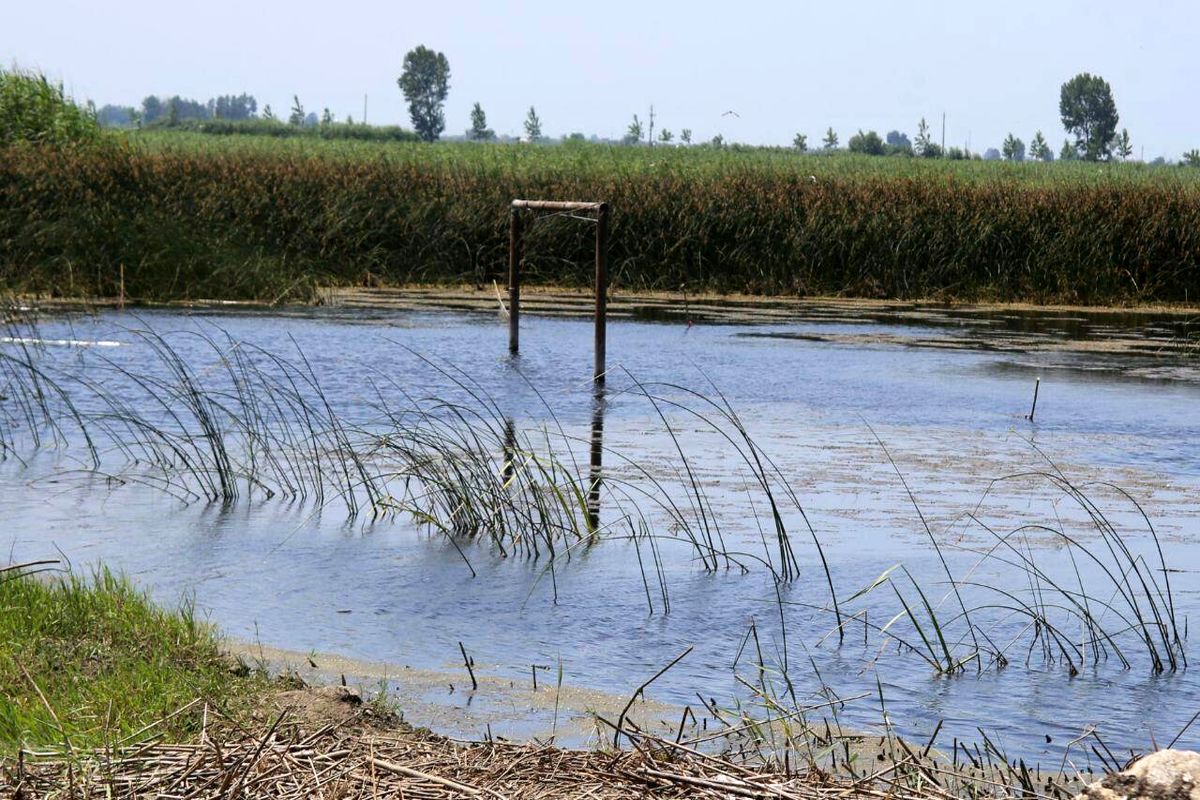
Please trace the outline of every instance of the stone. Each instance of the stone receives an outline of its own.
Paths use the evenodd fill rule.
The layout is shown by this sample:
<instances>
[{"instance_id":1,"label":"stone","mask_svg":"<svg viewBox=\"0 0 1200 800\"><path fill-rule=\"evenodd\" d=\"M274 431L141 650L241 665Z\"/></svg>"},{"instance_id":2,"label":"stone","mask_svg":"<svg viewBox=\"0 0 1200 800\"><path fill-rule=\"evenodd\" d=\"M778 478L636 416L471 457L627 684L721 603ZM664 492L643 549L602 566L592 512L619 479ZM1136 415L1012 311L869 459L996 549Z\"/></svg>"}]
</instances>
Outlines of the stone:
<instances>
[{"instance_id":1,"label":"stone","mask_svg":"<svg viewBox=\"0 0 1200 800\"><path fill-rule=\"evenodd\" d=\"M1124 771L1111 774L1085 788L1080 796L1091 800L1200 800L1200 752L1168 749L1155 752L1140 759Z\"/></svg>"}]
</instances>

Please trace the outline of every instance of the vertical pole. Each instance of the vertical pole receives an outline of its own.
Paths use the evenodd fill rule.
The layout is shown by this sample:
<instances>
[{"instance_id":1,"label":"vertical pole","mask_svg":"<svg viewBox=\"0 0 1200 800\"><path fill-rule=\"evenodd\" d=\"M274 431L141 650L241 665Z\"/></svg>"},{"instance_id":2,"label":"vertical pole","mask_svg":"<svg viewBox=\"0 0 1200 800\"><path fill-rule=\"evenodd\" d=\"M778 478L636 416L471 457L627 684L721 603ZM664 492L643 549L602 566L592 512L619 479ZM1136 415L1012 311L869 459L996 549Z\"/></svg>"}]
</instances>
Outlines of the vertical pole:
<instances>
[{"instance_id":1,"label":"vertical pole","mask_svg":"<svg viewBox=\"0 0 1200 800\"><path fill-rule=\"evenodd\" d=\"M610 209L607 203L602 203L598 206L595 261L595 351L594 384L601 385L605 382L606 362L606 325L607 291L608 227Z\"/></svg>"},{"instance_id":2,"label":"vertical pole","mask_svg":"<svg viewBox=\"0 0 1200 800\"><path fill-rule=\"evenodd\" d=\"M514 355L519 352L520 279L520 273L521 251L523 246L522 237L522 223L519 209L512 207L510 211L509 283L509 352Z\"/></svg>"}]
</instances>

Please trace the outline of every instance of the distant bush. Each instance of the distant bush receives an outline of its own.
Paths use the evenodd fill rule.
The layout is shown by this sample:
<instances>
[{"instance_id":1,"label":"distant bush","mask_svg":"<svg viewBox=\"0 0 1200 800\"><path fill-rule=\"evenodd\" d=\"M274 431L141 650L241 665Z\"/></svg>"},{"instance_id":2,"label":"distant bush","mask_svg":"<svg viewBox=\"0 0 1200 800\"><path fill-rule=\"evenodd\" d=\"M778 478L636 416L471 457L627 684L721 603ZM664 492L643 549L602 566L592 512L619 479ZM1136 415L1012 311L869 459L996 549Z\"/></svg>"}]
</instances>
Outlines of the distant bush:
<instances>
[{"instance_id":1,"label":"distant bush","mask_svg":"<svg viewBox=\"0 0 1200 800\"><path fill-rule=\"evenodd\" d=\"M871 155L883 155L886 151L886 147L883 141L875 130L865 132L859 130L857 134L853 135L850 139L848 145L849 152Z\"/></svg>"},{"instance_id":2,"label":"distant bush","mask_svg":"<svg viewBox=\"0 0 1200 800\"><path fill-rule=\"evenodd\" d=\"M65 95L61 84L51 83L44 75L17 70L7 71L0 67L0 146L20 141L59 145L91 142L100 139L101 133L93 111L78 106Z\"/></svg>"}]
</instances>

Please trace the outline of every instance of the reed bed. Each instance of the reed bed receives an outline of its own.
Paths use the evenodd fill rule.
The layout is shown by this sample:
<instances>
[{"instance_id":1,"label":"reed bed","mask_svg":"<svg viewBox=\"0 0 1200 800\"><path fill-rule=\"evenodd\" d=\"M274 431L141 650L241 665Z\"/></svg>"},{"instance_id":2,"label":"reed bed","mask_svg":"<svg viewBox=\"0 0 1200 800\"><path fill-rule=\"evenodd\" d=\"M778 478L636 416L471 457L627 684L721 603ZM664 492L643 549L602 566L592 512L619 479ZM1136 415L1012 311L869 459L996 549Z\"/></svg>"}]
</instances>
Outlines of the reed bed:
<instances>
[{"instance_id":1,"label":"reed bed","mask_svg":"<svg viewBox=\"0 0 1200 800\"><path fill-rule=\"evenodd\" d=\"M144 301L205 298L281 300L314 298L318 284L489 282L501 278L506 264L508 204L515 197L607 200L614 208L610 261L613 288L1083 303L1184 302L1200 297L1200 183L1195 170L1134 165L966 163L731 150L574 146L546 147L258 141L177 133L138 138L100 148L9 147L0 161L0 287L66 296L118 296ZM535 222L527 233L526 281L566 286L588 286L592 247L587 231L560 218Z\"/></svg>"}]
</instances>

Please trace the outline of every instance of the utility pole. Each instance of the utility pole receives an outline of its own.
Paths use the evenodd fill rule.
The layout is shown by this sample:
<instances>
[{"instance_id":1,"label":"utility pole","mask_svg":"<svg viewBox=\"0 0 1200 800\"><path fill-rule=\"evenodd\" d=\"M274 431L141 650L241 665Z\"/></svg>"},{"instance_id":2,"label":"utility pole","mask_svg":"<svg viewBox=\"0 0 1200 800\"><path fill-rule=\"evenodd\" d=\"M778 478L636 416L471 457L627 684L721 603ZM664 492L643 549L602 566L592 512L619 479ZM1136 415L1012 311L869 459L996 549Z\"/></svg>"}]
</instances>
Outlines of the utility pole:
<instances>
[{"instance_id":1,"label":"utility pole","mask_svg":"<svg viewBox=\"0 0 1200 800\"><path fill-rule=\"evenodd\" d=\"M366 93L364 93L364 107L362 119L363 125L367 124L367 115L368 101L368 97Z\"/></svg>"},{"instance_id":2,"label":"utility pole","mask_svg":"<svg viewBox=\"0 0 1200 800\"><path fill-rule=\"evenodd\" d=\"M655 113L653 104L651 104L649 114L648 144L652 147L654 144L654 139L653 135L654 131L654 127Z\"/></svg>"},{"instance_id":3,"label":"utility pole","mask_svg":"<svg viewBox=\"0 0 1200 800\"><path fill-rule=\"evenodd\" d=\"M941 143L942 153L944 158L945 152L945 141L946 119L946 114L943 110L942 119L942 124Z\"/></svg>"}]
</instances>

